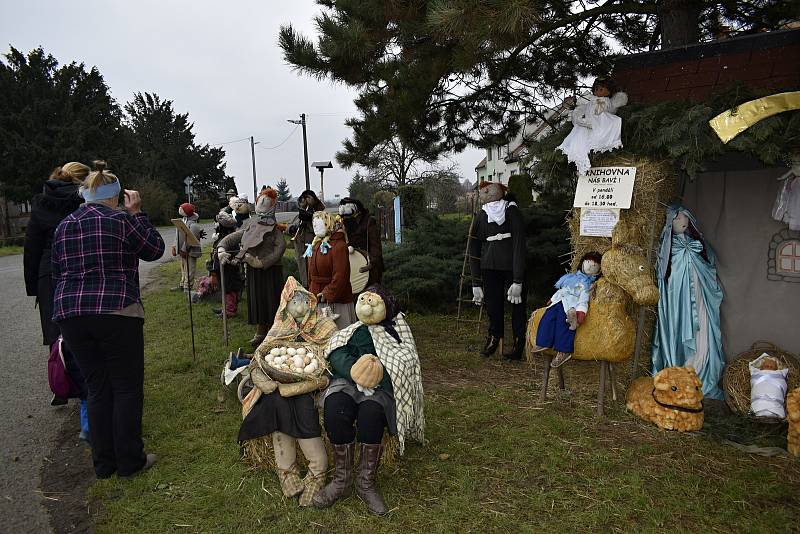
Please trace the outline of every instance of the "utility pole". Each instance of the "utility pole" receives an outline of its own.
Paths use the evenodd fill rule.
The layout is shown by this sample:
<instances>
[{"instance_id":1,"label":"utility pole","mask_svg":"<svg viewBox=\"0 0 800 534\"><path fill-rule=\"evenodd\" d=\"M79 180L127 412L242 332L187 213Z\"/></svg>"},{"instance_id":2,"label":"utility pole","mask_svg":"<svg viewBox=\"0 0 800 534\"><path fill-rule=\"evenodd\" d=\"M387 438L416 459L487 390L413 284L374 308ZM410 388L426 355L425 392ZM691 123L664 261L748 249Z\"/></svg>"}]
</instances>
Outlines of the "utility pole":
<instances>
[{"instance_id":1,"label":"utility pole","mask_svg":"<svg viewBox=\"0 0 800 534\"><path fill-rule=\"evenodd\" d=\"M308 156L307 140L306 125L306 116L303 112L300 116L301 117L301 121L303 133L304 155L304 162L305 176L306 190L310 189L309 167Z\"/></svg>"},{"instance_id":2,"label":"utility pole","mask_svg":"<svg viewBox=\"0 0 800 534\"><path fill-rule=\"evenodd\" d=\"M251 150L252 162L253 184L253 195L252 202L255 203L257 195L257 186L256 169L256 165L254 147L255 144L253 136L250 136Z\"/></svg>"},{"instance_id":3,"label":"utility pole","mask_svg":"<svg viewBox=\"0 0 800 534\"><path fill-rule=\"evenodd\" d=\"M303 112L300 116L300 120L292 120L290 118L287 122L300 125L302 126L303 136L304 157L305 175L305 186L306 190L310 190L311 186L310 185L309 169L308 156L307 138L306 125L306 116Z\"/></svg>"}]
</instances>

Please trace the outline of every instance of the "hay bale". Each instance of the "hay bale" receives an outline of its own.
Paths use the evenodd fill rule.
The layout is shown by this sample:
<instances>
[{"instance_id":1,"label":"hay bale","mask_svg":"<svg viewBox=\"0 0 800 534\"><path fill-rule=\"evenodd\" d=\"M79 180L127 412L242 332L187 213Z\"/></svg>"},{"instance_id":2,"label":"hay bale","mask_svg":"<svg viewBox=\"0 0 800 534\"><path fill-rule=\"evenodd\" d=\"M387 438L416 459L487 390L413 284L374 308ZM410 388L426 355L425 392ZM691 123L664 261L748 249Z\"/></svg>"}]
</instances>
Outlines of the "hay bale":
<instances>
[{"instance_id":1,"label":"hay bale","mask_svg":"<svg viewBox=\"0 0 800 534\"><path fill-rule=\"evenodd\" d=\"M800 386L800 361L795 355L781 349L769 342L760 341L753 344L750 349L741 353L727 365L723 373L722 382L726 402L732 411L742 416L749 415L751 403L751 389L749 364L765 352L779 361L783 368L788 368L787 384L790 391ZM760 416L759 420L765 419Z\"/></svg>"},{"instance_id":2,"label":"hay bale","mask_svg":"<svg viewBox=\"0 0 800 534\"><path fill-rule=\"evenodd\" d=\"M789 422L789 426L787 440L787 448L789 452L795 456L800 457L800 387L789 392L786 400L787 408L787 415Z\"/></svg>"},{"instance_id":3,"label":"hay bale","mask_svg":"<svg viewBox=\"0 0 800 534\"><path fill-rule=\"evenodd\" d=\"M677 181L675 173L671 165L665 161L656 161L618 151L608 155L597 156L594 166L616 166L637 167L637 175L634 185L631 209L621 210L620 219L629 223L629 232L619 236L628 244L634 244L646 251L655 248L659 231L664 221L664 208L673 198ZM611 248L612 244L611 238L579 236L580 208L573 208L568 218L572 251L571 268L575 270L580 259L585 253L594 250L603 253Z\"/></svg>"},{"instance_id":4,"label":"hay bale","mask_svg":"<svg viewBox=\"0 0 800 534\"><path fill-rule=\"evenodd\" d=\"M246 441L242 445L242 460L249 467L253 469L264 469L273 472L276 468L272 438L271 434L255 439ZM382 442L384 450L380 465L389 468L396 467L399 457L399 441L397 437L384 433ZM327 435L323 433L323 441L325 445L328 457L328 466L333 467L333 454L331 445ZM307 468L307 461L297 442L297 465L302 468ZM356 451L356 459L358 456L358 451Z\"/></svg>"}]
</instances>

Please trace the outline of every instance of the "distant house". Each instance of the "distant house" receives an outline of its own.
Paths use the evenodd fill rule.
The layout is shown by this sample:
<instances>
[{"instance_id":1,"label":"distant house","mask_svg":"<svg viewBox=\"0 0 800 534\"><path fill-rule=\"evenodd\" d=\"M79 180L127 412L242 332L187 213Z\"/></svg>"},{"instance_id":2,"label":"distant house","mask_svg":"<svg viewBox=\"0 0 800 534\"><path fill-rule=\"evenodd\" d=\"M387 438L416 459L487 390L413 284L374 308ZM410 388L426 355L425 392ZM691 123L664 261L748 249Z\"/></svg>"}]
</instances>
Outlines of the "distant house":
<instances>
[{"instance_id":1,"label":"distant house","mask_svg":"<svg viewBox=\"0 0 800 534\"><path fill-rule=\"evenodd\" d=\"M507 184L510 176L528 172L531 163L525 164L527 153L527 146L530 141L537 140L549 134L555 125L559 124L564 116L569 113L570 108L566 103L562 103L559 107L549 113L546 121L536 120L530 122L526 119L522 120L520 131L512 140L505 144L488 147L485 156L475 168L477 181L492 181Z\"/></svg>"},{"instance_id":2,"label":"distant house","mask_svg":"<svg viewBox=\"0 0 800 534\"><path fill-rule=\"evenodd\" d=\"M24 235L30 216L31 207L30 202L19 203L10 201L0 194L0 239L7 239L11 237L20 236Z\"/></svg>"}]
</instances>

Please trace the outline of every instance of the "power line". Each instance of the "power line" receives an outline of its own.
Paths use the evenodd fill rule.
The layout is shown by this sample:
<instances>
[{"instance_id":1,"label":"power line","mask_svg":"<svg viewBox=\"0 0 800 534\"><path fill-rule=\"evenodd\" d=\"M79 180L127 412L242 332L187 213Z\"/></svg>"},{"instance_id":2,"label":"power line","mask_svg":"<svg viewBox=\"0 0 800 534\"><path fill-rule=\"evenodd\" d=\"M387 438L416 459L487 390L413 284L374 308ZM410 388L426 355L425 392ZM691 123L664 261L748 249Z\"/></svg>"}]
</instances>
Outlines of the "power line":
<instances>
[{"instance_id":1,"label":"power line","mask_svg":"<svg viewBox=\"0 0 800 534\"><path fill-rule=\"evenodd\" d=\"M221 143L211 143L210 146L220 146L245 141L250 139L250 137L246 137L246 138L239 139L225 142Z\"/></svg>"},{"instance_id":2,"label":"power line","mask_svg":"<svg viewBox=\"0 0 800 534\"><path fill-rule=\"evenodd\" d=\"M276 149L280 147L288 141L297 130L299 126L300 125L296 126L282 142L272 147L259 147L265 150L272 150Z\"/></svg>"}]
</instances>

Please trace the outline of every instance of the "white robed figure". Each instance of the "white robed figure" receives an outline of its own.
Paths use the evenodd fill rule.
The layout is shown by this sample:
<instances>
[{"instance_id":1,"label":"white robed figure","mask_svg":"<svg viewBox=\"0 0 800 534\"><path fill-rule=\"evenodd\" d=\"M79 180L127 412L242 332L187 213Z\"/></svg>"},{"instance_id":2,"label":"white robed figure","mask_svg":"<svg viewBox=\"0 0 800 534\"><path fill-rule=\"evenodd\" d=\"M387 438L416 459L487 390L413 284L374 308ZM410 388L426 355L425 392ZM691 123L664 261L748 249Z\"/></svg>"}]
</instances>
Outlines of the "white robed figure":
<instances>
[{"instance_id":1,"label":"white robed figure","mask_svg":"<svg viewBox=\"0 0 800 534\"><path fill-rule=\"evenodd\" d=\"M571 119L574 126L572 130L557 149L562 151L567 157L569 161L575 163L580 176L592 166L589 157L589 152L606 152L622 146L621 137L621 130L622 120L615 114L617 109L627 104L628 97L624 92L616 91L613 83L610 79L598 78L593 84L592 93L584 103L577 106L572 112Z\"/></svg>"},{"instance_id":2,"label":"white robed figure","mask_svg":"<svg viewBox=\"0 0 800 534\"><path fill-rule=\"evenodd\" d=\"M723 292L717 277L714 253L699 230L692 214L682 206L672 205L667 209L666 220L661 237L657 269L658 284L660 295L656 325L652 345L652 370L653 374L667 367L682 366L694 368L703 384L702 389L704 397L723 400L723 394L718 384L725 361L721 340L720 321L720 307L723 297Z\"/></svg>"}]
</instances>

